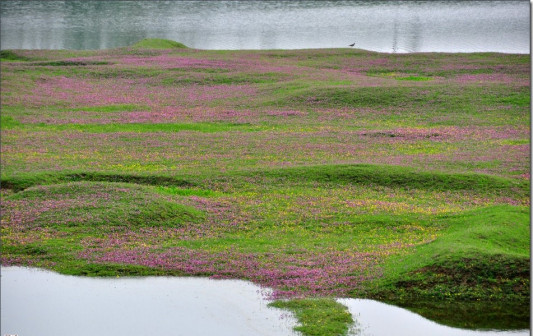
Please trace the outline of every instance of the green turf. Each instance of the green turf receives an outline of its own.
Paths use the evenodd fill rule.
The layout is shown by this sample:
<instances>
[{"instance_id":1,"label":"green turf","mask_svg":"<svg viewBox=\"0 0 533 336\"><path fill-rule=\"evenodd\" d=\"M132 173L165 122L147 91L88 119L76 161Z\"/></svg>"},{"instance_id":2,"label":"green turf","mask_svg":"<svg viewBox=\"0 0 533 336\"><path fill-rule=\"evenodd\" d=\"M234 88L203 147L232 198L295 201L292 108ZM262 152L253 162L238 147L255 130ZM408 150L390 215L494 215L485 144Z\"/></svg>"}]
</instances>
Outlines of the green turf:
<instances>
[{"instance_id":1,"label":"green turf","mask_svg":"<svg viewBox=\"0 0 533 336\"><path fill-rule=\"evenodd\" d=\"M349 327L354 323L351 315L344 306L330 299L298 299L289 301L275 301L269 305L273 307L288 309L294 313L301 324L293 329L300 332L304 335L321 336L331 335L336 336L348 335Z\"/></svg>"},{"instance_id":2,"label":"green turf","mask_svg":"<svg viewBox=\"0 0 533 336\"><path fill-rule=\"evenodd\" d=\"M452 300L457 297L467 300L478 300L487 299L500 301L519 300L528 301L530 240L529 215L528 209L508 206L494 206L456 215L447 216L437 219L448 226L444 234L434 241L418 247L410 254L393 258L386 264L383 283L387 283L383 296L391 295L400 301L415 298L435 298Z\"/></svg>"},{"instance_id":3,"label":"green turf","mask_svg":"<svg viewBox=\"0 0 533 336\"><path fill-rule=\"evenodd\" d=\"M188 48L184 44L170 40L154 38L149 38L141 40L133 45L134 48L155 49L179 49Z\"/></svg>"}]
</instances>

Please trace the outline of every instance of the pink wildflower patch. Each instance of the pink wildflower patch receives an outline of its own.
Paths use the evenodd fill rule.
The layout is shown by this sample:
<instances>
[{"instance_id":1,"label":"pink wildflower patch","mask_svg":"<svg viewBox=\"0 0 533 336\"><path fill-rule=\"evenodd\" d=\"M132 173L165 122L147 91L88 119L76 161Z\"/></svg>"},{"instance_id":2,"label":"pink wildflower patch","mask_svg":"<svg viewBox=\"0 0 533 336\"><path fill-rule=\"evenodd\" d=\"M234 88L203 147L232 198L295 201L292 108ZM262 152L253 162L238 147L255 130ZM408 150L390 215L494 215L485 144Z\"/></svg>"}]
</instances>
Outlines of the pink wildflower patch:
<instances>
[{"instance_id":1,"label":"pink wildflower patch","mask_svg":"<svg viewBox=\"0 0 533 336\"><path fill-rule=\"evenodd\" d=\"M212 60L186 57L174 56L165 54L151 57L139 56L134 56L122 57L116 60L121 64L139 67L156 67L162 69L182 68L186 69L195 68L234 69L235 67L234 63L220 60Z\"/></svg>"},{"instance_id":2,"label":"pink wildflower patch","mask_svg":"<svg viewBox=\"0 0 533 336\"><path fill-rule=\"evenodd\" d=\"M300 116L308 114L306 113L301 111L293 110L271 110L266 112L266 114L269 116Z\"/></svg>"},{"instance_id":3,"label":"pink wildflower patch","mask_svg":"<svg viewBox=\"0 0 533 336\"><path fill-rule=\"evenodd\" d=\"M171 271L175 271L189 275L210 275L216 278L245 278L264 286L274 288L273 298L326 295L345 296L361 287L363 282L379 275L379 270L374 268L372 273L368 271L380 261L379 254L357 252L321 251L303 251L290 255L279 253L243 253L231 249L221 252L211 252L178 247L168 249L163 252L150 248L120 249L109 250L103 249L87 249L78 256L91 262L139 265Z\"/></svg>"},{"instance_id":4,"label":"pink wildflower patch","mask_svg":"<svg viewBox=\"0 0 533 336\"><path fill-rule=\"evenodd\" d=\"M466 74L458 75L453 79L457 82L462 83L476 83L495 82L505 84L510 84L517 85L515 84L528 85L529 83L529 78L524 78L520 80L517 80L516 76L513 76L501 73L487 74L484 73L480 74Z\"/></svg>"}]
</instances>

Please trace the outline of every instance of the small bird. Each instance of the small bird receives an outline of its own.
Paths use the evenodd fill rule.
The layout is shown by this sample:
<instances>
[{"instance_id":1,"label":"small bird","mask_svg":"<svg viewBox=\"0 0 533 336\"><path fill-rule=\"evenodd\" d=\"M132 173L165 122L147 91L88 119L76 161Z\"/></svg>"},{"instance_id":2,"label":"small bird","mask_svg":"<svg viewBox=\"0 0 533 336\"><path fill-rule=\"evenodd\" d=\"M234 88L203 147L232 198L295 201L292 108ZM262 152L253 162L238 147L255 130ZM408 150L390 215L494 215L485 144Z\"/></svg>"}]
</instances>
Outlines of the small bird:
<instances>
[{"instance_id":1,"label":"small bird","mask_svg":"<svg viewBox=\"0 0 533 336\"><path fill-rule=\"evenodd\" d=\"M353 43L348 46L352 47L356 44L354 43Z\"/></svg>"}]
</instances>

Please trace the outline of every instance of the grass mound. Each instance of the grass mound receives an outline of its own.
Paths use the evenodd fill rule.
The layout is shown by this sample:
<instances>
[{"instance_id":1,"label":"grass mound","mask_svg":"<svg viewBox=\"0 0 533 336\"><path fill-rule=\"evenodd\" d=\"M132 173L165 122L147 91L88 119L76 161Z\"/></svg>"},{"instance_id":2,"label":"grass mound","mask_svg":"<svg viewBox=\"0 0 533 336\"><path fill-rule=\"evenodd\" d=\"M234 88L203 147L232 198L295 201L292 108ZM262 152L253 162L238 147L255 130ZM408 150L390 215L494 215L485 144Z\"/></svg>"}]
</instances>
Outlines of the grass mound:
<instances>
[{"instance_id":1,"label":"grass mound","mask_svg":"<svg viewBox=\"0 0 533 336\"><path fill-rule=\"evenodd\" d=\"M355 165L321 165L267 170L250 173L254 176L274 179L282 181L307 180L328 183L353 184L372 184L394 188L425 189L446 191L469 190L475 190L479 192L502 192L525 196L529 195L529 182L522 181L481 174L460 174L420 171L407 167L395 166L360 164Z\"/></svg>"},{"instance_id":2,"label":"grass mound","mask_svg":"<svg viewBox=\"0 0 533 336\"><path fill-rule=\"evenodd\" d=\"M512 329L529 328L530 317L529 310L523 308L529 306L530 298L530 244L529 213L526 208L509 206L494 206L439 219L448 223L449 228L441 237L430 243L417 247L412 254L394 257L389 260L384 269L385 278L379 281L376 288L371 292L370 297L404 307L439 323L455 327L483 329ZM498 302L497 306L488 302Z\"/></svg>"},{"instance_id":3,"label":"grass mound","mask_svg":"<svg viewBox=\"0 0 533 336\"><path fill-rule=\"evenodd\" d=\"M404 106L419 103L425 100L424 96L419 94L419 91L413 88L405 87L393 87L386 90L378 89L372 87L356 88L338 88L327 87L323 88L313 88L296 94L290 101L296 103L307 105L326 107L375 107Z\"/></svg>"},{"instance_id":4,"label":"grass mound","mask_svg":"<svg viewBox=\"0 0 533 336\"><path fill-rule=\"evenodd\" d=\"M147 185L170 186L193 186L193 183L182 179L169 176L157 176L145 175L123 174L103 173L95 172L69 172L71 173L55 174L42 173L38 174L22 174L11 177L2 177L0 184L3 189L9 189L15 192L18 192L27 188L38 185L46 185L67 182L83 181L116 182L120 182Z\"/></svg>"},{"instance_id":5,"label":"grass mound","mask_svg":"<svg viewBox=\"0 0 533 336\"><path fill-rule=\"evenodd\" d=\"M449 225L448 230L435 241L419 247L410 255L395 257L385 266L385 272L388 276L387 282L378 293L377 297L395 301L402 301L415 299L473 301L471 300L529 302L530 245L529 214L526 208L509 206L494 206L440 219Z\"/></svg>"},{"instance_id":6,"label":"grass mound","mask_svg":"<svg viewBox=\"0 0 533 336\"><path fill-rule=\"evenodd\" d=\"M423 91L419 87L405 85L401 86L381 87L333 87L327 86L321 87L301 88L296 90L287 97L276 103L281 104L304 106L310 108L396 108L421 109L425 109L426 112L434 110L457 113L458 109L466 109L472 113L479 111L481 106L489 107L497 104L513 106L529 106L530 102L529 92L527 88L510 89L509 87L501 86L492 87L490 91L479 92L475 88L466 86L460 89L456 87L443 87L428 83ZM415 77L411 76L402 78L402 82L417 81L424 81L425 77Z\"/></svg>"},{"instance_id":7,"label":"grass mound","mask_svg":"<svg viewBox=\"0 0 533 336\"><path fill-rule=\"evenodd\" d=\"M165 39L151 38L147 38L135 43L132 47L136 48L153 49L184 49L189 48L181 43L170 40Z\"/></svg>"},{"instance_id":8,"label":"grass mound","mask_svg":"<svg viewBox=\"0 0 533 336\"><path fill-rule=\"evenodd\" d=\"M22 124L11 118L7 117L1 120L5 121L2 125L2 129L9 129L30 127L34 129L39 129L51 131L71 131L99 133L154 133L158 132L173 133L184 131L190 131L206 133L211 133L229 131L243 131L248 132L259 131L263 127L244 123L225 123L221 122L205 123L137 123L119 124L115 123L105 124L74 124L50 125L44 124L34 125Z\"/></svg>"},{"instance_id":9,"label":"grass mound","mask_svg":"<svg viewBox=\"0 0 533 336\"><path fill-rule=\"evenodd\" d=\"M196 221L202 217L202 213L194 208L173 202L169 199L154 192L147 187L122 183L84 182L73 182L69 183L34 187L6 197L4 201L4 220L13 222L11 226L24 230L39 227L84 227L107 226L145 227L179 227L191 221ZM28 207L28 203L32 203L31 210L25 212L19 210Z\"/></svg>"},{"instance_id":10,"label":"grass mound","mask_svg":"<svg viewBox=\"0 0 533 336\"><path fill-rule=\"evenodd\" d=\"M29 58L19 55L13 51L9 50L1 50L0 53L0 60L3 61L27 61L28 59Z\"/></svg>"}]
</instances>

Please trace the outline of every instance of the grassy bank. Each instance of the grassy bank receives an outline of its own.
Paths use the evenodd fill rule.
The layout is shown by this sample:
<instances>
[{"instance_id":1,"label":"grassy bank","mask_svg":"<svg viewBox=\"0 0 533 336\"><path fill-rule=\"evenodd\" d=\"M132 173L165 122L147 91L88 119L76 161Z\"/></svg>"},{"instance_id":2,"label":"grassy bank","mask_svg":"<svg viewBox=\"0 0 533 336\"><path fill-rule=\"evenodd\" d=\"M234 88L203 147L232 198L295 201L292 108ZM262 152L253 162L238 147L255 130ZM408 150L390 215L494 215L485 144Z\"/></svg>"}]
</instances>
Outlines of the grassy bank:
<instances>
[{"instance_id":1,"label":"grassy bank","mask_svg":"<svg viewBox=\"0 0 533 336\"><path fill-rule=\"evenodd\" d=\"M530 251L529 216L530 199L529 56L493 54L383 54L353 49L265 51L207 51L192 49L171 41L148 40L131 47L100 51L28 50L2 51L2 121L2 264L40 266L68 274L95 276L138 275L200 275L251 280L274 289L274 305L292 310L303 324L299 329L305 335L345 335L352 320L330 297L368 297L401 305L445 324L473 328L528 328ZM465 315L479 316L481 305L507 307L506 313L492 312L472 326L435 312L460 306ZM331 322L312 326L317 317Z\"/></svg>"}]
</instances>

